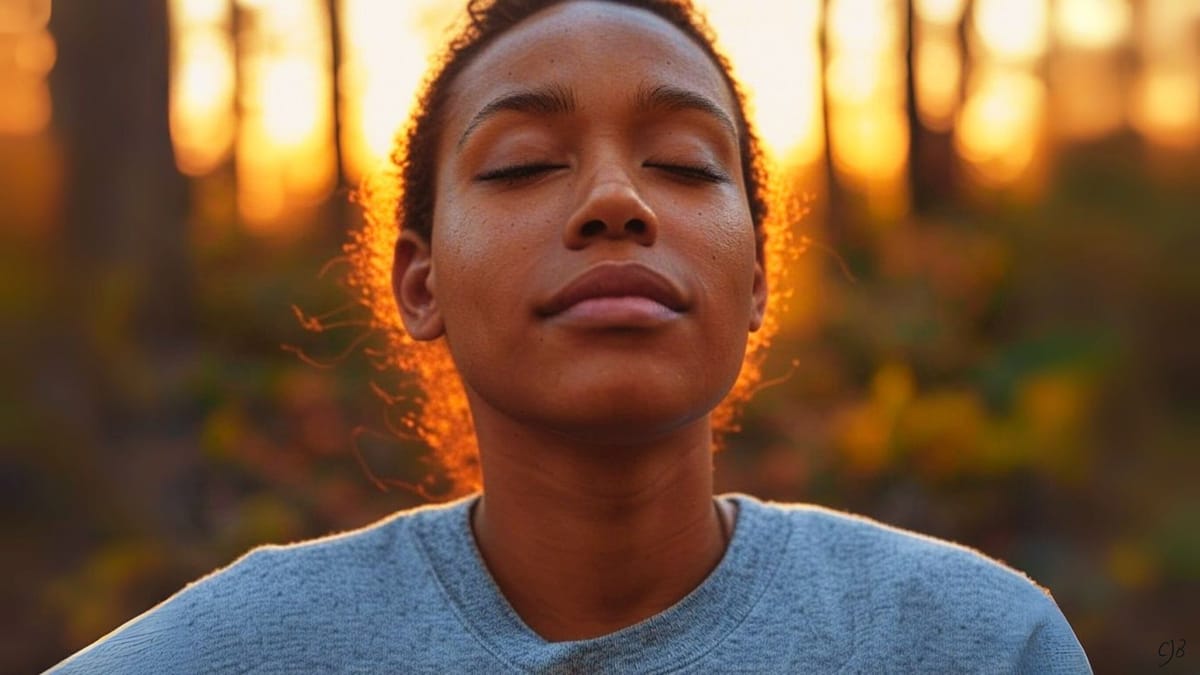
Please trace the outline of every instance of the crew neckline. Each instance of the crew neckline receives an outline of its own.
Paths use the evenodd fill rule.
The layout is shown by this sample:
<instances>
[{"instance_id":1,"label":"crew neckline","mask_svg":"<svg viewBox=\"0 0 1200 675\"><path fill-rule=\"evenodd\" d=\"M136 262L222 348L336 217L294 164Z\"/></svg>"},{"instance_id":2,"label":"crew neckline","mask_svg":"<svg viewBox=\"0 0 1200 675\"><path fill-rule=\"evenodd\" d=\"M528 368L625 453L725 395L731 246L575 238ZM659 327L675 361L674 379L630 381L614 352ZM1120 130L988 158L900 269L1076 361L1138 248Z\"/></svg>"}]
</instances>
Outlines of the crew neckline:
<instances>
[{"instance_id":1,"label":"crew neckline","mask_svg":"<svg viewBox=\"0 0 1200 675\"><path fill-rule=\"evenodd\" d=\"M526 625L501 592L486 567L471 530L469 516L479 497L478 493L413 521L412 535L457 617L480 644L497 658L518 669L542 671L570 664L571 668L656 672L682 667L700 659L723 640L745 619L766 589L781 560L790 531L762 502L746 494L729 494L718 497L737 504L737 518L727 550L718 564L696 588L671 607L638 623L602 636L582 640L549 642ZM784 536L771 530L783 526Z\"/></svg>"}]
</instances>

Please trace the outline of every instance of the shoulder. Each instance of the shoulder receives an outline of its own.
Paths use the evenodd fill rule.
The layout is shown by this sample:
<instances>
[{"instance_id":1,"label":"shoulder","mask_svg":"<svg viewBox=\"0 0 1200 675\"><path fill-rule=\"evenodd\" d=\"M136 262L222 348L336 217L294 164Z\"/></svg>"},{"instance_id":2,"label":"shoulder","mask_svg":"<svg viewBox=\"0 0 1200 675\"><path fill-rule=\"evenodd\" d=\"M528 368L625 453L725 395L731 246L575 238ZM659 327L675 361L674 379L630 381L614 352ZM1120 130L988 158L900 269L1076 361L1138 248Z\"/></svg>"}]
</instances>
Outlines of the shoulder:
<instances>
[{"instance_id":1,"label":"shoulder","mask_svg":"<svg viewBox=\"0 0 1200 675\"><path fill-rule=\"evenodd\" d=\"M1051 602L1048 592L1022 573L973 549L951 542L885 524L869 518L811 505L768 504L761 505L790 527L788 557L811 564L821 564L827 571L839 570L836 575L846 582L893 589L896 593L919 589L922 595L936 597L969 591L973 597L994 595L1010 605L1016 600L1036 604Z\"/></svg>"},{"instance_id":2,"label":"shoulder","mask_svg":"<svg viewBox=\"0 0 1200 675\"><path fill-rule=\"evenodd\" d=\"M968 547L888 525L864 517L815 506L751 502L747 504L762 511L788 532L779 589L808 587L807 597L793 597L794 603L805 603L804 614L833 633L853 634L859 656L888 655L888 662L928 671L932 657L939 666L974 673L982 662L1004 670L1021 669L1026 662L1034 664L1033 670L1047 672L1089 672L1081 647L1049 592L1020 571Z\"/></svg>"},{"instance_id":3,"label":"shoulder","mask_svg":"<svg viewBox=\"0 0 1200 675\"><path fill-rule=\"evenodd\" d=\"M391 614L393 620L429 592L424 562L409 533L416 523L448 517L460 504L401 512L359 530L288 545L269 545L256 548L226 567L205 576L55 667L51 672L166 672L180 669L200 671L242 670L271 660L279 652L319 670L342 647L362 650L372 640L361 632L362 623Z\"/></svg>"}]
</instances>

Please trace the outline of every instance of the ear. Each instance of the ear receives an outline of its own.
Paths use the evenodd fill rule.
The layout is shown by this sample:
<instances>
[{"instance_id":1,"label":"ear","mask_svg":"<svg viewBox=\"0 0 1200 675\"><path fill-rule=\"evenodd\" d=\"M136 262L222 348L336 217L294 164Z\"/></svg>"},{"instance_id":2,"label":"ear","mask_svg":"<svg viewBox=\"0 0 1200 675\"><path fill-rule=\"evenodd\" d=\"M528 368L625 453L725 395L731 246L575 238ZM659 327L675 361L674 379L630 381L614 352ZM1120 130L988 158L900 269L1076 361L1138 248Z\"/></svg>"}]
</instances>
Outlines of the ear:
<instances>
[{"instance_id":1,"label":"ear","mask_svg":"<svg viewBox=\"0 0 1200 675\"><path fill-rule=\"evenodd\" d=\"M421 236L407 230L401 232L396 244L392 274L393 290L405 329L413 339L424 341L433 340L444 335L444 323L435 296L436 281L432 261L430 244Z\"/></svg>"},{"instance_id":2,"label":"ear","mask_svg":"<svg viewBox=\"0 0 1200 675\"><path fill-rule=\"evenodd\" d=\"M766 309L768 293L768 286L764 269L761 260L755 260L754 275L751 297L752 301L749 331L756 332L762 326Z\"/></svg>"}]
</instances>

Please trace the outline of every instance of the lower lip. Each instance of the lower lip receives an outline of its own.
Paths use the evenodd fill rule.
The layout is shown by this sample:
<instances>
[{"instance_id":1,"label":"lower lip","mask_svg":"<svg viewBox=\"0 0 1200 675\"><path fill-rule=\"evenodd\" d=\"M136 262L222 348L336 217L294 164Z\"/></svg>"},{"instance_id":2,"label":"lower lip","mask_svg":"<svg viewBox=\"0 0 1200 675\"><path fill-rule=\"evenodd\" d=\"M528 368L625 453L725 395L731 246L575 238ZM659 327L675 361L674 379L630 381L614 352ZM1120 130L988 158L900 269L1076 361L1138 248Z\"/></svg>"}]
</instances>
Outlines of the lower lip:
<instances>
[{"instance_id":1,"label":"lower lip","mask_svg":"<svg viewBox=\"0 0 1200 675\"><path fill-rule=\"evenodd\" d=\"M576 303L553 318L574 324L595 327L653 327L679 317L680 313L652 299L638 296L592 298Z\"/></svg>"}]
</instances>

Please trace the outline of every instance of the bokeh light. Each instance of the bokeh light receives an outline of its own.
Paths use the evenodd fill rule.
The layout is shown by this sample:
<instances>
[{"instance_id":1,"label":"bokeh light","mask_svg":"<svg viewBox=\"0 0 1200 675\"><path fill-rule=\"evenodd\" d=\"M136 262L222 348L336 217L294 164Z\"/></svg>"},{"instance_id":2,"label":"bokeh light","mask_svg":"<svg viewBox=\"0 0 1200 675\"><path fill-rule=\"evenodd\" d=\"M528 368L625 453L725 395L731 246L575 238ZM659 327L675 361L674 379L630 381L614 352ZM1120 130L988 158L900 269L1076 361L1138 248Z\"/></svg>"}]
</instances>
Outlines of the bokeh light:
<instances>
[{"instance_id":1,"label":"bokeh light","mask_svg":"<svg viewBox=\"0 0 1200 675\"><path fill-rule=\"evenodd\" d=\"M1169 0L1144 0L1138 53L1144 65L1136 77L1130 109L1130 119L1134 127L1154 145L1169 149L1191 149L1200 145L1200 49L1195 36L1200 25L1200 3Z\"/></svg>"},{"instance_id":2,"label":"bokeh light","mask_svg":"<svg viewBox=\"0 0 1200 675\"><path fill-rule=\"evenodd\" d=\"M1115 47L1127 39L1131 31L1133 9L1127 0L1059 0L1054 6L1054 21L1058 40L1063 46L1092 49L1105 49Z\"/></svg>"},{"instance_id":3,"label":"bokeh light","mask_svg":"<svg viewBox=\"0 0 1200 675\"><path fill-rule=\"evenodd\" d=\"M833 164L845 181L865 196L869 211L881 221L896 220L908 210L908 196L904 173L909 151L909 136L904 53L907 48L901 3L897 0L834 0L827 7L826 26L829 49L825 73L829 112L829 140Z\"/></svg>"},{"instance_id":4,"label":"bokeh light","mask_svg":"<svg viewBox=\"0 0 1200 675\"><path fill-rule=\"evenodd\" d=\"M285 231L288 224L328 196L337 180L333 149L333 78L329 19L320 0L239 0L237 6L243 14L238 34L239 78L238 108L241 112L235 152L239 213L251 229L265 233Z\"/></svg>"},{"instance_id":5,"label":"bokeh light","mask_svg":"<svg viewBox=\"0 0 1200 675\"><path fill-rule=\"evenodd\" d=\"M0 4L0 91L4 91L4 103L0 107L0 134L17 136L37 134L46 128L51 118L51 99L47 78L56 58L55 41L47 29L51 8L51 0L25 0L18 2L9 0Z\"/></svg>"},{"instance_id":6,"label":"bokeh light","mask_svg":"<svg viewBox=\"0 0 1200 675\"><path fill-rule=\"evenodd\" d=\"M957 25L961 18L967 4L967 0L914 0L913 11L918 19L925 22L945 27L952 27Z\"/></svg>"},{"instance_id":7,"label":"bokeh light","mask_svg":"<svg viewBox=\"0 0 1200 675\"><path fill-rule=\"evenodd\" d=\"M232 32L233 0L171 0L168 8L171 34L170 101L169 105L170 127L175 146L177 164L182 172L189 175L203 175L214 171L228 158L233 146L236 124L235 97L237 76Z\"/></svg>"},{"instance_id":8,"label":"bokeh light","mask_svg":"<svg viewBox=\"0 0 1200 675\"><path fill-rule=\"evenodd\" d=\"M1057 138L1066 142L1078 142L1100 139L1118 132L1127 123L1126 104L1129 88L1129 77L1119 64L1120 54L1089 52L1061 54L1050 66L1047 75L1051 108L1050 122Z\"/></svg>"},{"instance_id":9,"label":"bokeh light","mask_svg":"<svg viewBox=\"0 0 1200 675\"><path fill-rule=\"evenodd\" d=\"M1016 181L1034 161L1037 151L1046 98L1045 85L1029 73L1016 69L997 68L974 73L969 88L969 93L955 129L955 144L960 154L978 173L985 183L1003 185Z\"/></svg>"},{"instance_id":10,"label":"bokeh light","mask_svg":"<svg viewBox=\"0 0 1200 675\"><path fill-rule=\"evenodd\" d=\"M414 10L416 3L381 3L370 0L339 0L342 55L338 76L344 172L349 182L356 183L368 172L377 168L390 152L395 134L408 112L427 62L426 40L422 39Z\"/></svg>"},{"instance_id":11,"label":"bokeh light","mask_svg":"<svg viewBox=\"0 0 1200 675\"><path fill-rule=\"evenodd\" d=\"M732 61L738 77L747 90L760 135L774 160L805 164L816 162L824 153L824 144L820 62L818 40L821 18L821 3L817 0L762 0L751 13L742 4L719 0L707 0L698 4L705 9L718 31L722 44ZM780 64L788 65L782 72Z\"/></svg>"},{"instance_id":12,"label":"bokeh light","mask_svg":"<svg viewBox=\"0 0 1200 675\"><path fill-rule=\"evenodd\" d=\"M321 3L258 0L171 0L173 33L172 126L179 166L187 175L207 175L235 154L240 212L250 228L267 231L329 194L337 169L351 186L383 164L430 57L455 15L444 2L380 3L369 0L337 0L337 73L324 39L330 24ZM1135 23L1134 5L1124 0L913 0L913 108L924 128L953 135L962 160L988 185L1001 186L1017 179L1033 161L1042 123L1030 121L1051 109L1053 133L1070 142L1100 139L1129 125L1161 148L1189 147L1195 144L1200 117L1193 103L1200 92L1192 33L1198 10L1171 0L1146 0ZM901 0L773 0L752 13L732 0L703 0L698 4L708 13L751 100L753 114L772 162L815 167L824 161L826 143L835 171L848 186L866 196L870 212L885 220L905 213L908 202L904 173L910 151L906 73L905 3ZM1136 24L1145 66L1131 78L1122 64ZM330 91L336 91L338 156L332 155ZM1005 123L991 141L980 138L982 121ZM1001 146L1000 137L1015 144L1010 157L983 160ZM1052 83L1050 92L1030 96L1029 78ZM1065 51L1042 71L1051 40ZM238 37L230 29L233 11L243 14ZM966 55L957 26L966 25ZM1012 91L1022 102L1001 102ZM1041 107L1018 113L1024 103Z\"/></svg>"},{"instance_id":13,"label":"bokeh light","mask_svg":"<svg viewBox=\"0 0 1200 675\"><path fill-rule=\"evenodd\" d=\"M1044 0L976 0L973 6L971 25L980 46L996 59L1013 62L1028 62L1036 60L1046 52L1048 44L1049 14L1047 4Z\"/></svg>"},{"instance_id":14,"label":"bokeh light","mask_svg":"<svg viewBox=\"0 0 1200 675\"><path fill-rule=\"evenodd\" d=\"M1200 143L1200 67L1180 65L1176 66L1153 66L1141 75L1137 81L1131 118L1138 130L1154 143L1163 146L1183 149L1194 148Z\"/></svg>"},{"instance_id":15,"label":"bokeh light","mask_svg":"<svg viewBox=\"0 0 1200 675\"><path fill-rule=\"evenodd\" d=\"M915 28L914 61L915 94L921 122L930 129L941 132L950 130L960 103L963 71L962 56L956 31L941 25L919 25Z\"/></svg>"}]
</instances>

